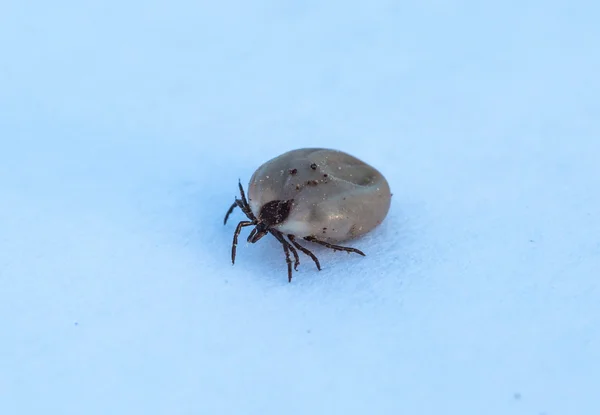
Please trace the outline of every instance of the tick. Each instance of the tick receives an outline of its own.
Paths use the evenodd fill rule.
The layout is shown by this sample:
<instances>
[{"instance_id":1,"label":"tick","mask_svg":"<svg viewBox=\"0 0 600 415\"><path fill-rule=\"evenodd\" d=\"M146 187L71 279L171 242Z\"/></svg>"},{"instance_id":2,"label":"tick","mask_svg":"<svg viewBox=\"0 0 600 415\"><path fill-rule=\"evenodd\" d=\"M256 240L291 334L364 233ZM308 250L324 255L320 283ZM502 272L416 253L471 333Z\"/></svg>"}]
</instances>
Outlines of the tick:
<instances>
[{"instance_id":1,"label":"tick","mask_svg":"<svg viewBox=\"0 0 600 415\"><path fill-rule=\"evenodd\" d=\"M266 162L255 171L249 183L247 199L241 181L238 185L240 193L225 215L224 225L235 208L239 207L248 219L238 223L233 236L231 258L234 265L239 234L244 227L254 226L246 240L254 244L267 234L273 235L282 245L287 265L288 281L292 281L292 263L290 252L294 258L294 271L300 263L298 250L312 259L318 270L322 270L318 258L308 249L299 243L298 239L321 245L336 251L352 252L364 256L363 252L355 248L343 246L337 244L363 235L378 226L388 214L391 201L390 187L384 176L373 167L351 155L341 151L319 148L304 148L287 152Z\"/></svg>"}]
</instances>

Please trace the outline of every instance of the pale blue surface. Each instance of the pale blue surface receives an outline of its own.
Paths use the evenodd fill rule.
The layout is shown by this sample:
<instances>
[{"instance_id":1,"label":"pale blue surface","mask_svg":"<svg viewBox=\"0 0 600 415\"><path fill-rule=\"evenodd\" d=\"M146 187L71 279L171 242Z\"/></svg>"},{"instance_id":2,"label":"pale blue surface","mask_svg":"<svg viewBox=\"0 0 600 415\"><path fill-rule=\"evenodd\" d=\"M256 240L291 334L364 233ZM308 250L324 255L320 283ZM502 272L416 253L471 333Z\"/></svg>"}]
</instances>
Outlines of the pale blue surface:
<instances>
[{"instance_id":1,"label":"pale blue surface","mask_svg":"<svg viewBox=\"0 0 600 415\"><path fill-rule=\"evenodd\" d=\"M599 2L544 1L472 2L433 1L393 2L288 2L266 1L85 2L4 0L0 10L0 414L467 414L596 415L600 413L600 48ZM271 239L251 247L241 242L238 262L232 268L229 257L233 224L222 226L223 215L235 196L238 177L245 183L260 163L291 148L321 146L343 149L375 165L388 177L395 196L386 224L353 245L368 252L365 258L316 249L324 268L319 274L305 256L292 284L287 284L282 249Z\"/></svg>"}]
</instances>

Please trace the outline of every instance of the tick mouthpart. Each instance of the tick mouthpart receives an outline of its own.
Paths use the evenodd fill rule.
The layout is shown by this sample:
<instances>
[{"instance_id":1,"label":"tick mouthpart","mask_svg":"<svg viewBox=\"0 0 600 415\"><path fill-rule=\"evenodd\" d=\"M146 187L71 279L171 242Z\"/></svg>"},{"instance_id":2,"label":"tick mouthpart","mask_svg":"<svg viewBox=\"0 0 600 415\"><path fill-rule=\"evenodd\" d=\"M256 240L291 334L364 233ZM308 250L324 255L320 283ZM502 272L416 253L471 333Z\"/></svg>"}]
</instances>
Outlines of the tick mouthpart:
<instances>
[{"instance_id":1,"label":"tick mouthpart","mask_svg":"<svg viewBox=\"0 0 600 415\"><path fill-rule=\"evenodd\" d=\"M268 233L268 226L263 222L259 222L256 226L251 232L246 240L250 243L255 243L258 241Z\"/></svg>"}]
</instances>

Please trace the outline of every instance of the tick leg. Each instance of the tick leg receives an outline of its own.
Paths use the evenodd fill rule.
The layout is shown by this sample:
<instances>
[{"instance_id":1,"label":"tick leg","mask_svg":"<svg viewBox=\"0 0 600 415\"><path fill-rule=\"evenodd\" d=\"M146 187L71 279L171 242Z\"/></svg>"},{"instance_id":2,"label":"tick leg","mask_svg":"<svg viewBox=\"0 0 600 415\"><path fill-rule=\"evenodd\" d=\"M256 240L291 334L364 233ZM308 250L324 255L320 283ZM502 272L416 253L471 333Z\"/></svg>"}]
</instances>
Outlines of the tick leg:
<instances>
[{"instance_id":1,"label":"tick leg","mask_svg":"<svg viewBox=\"0 0 600 415\"><path fill-rule=\"evenodd\" d=\"M278 231L274 230L270 230L270 233L274 235L276 239L286 247L286 245L290 252L291 251L294 256L295 261L294 264L294 270L297 270L297 268L300 263L299 257L297 252L295 248L288 242L284 239L282 233Z\"/></svg>"},{"instance_id":2,"label":"tick leg","mask_svg":"<svg viewBox=\"0 0 600 415\"><path fill-rule=\"evenodd\" d=\"M236 263L235 262L237 243L238 245L238 237L241 231L242 227L250 226L254 224L253 222L247 221L241 221L243 222L239 222L237 226L233 237L232 250L232 264Z\"/></svg>"},{"instance_id":3,"label":"tick leg","mask_svg":"<svg viewBox=\"0 0 600 415\"><path fill-rule=\"evenodd\" d=\"M288 269L288 282L291 282L292 278L292 262L290 258L289 249L289 247L287 243L283 243L283 246L284 252L286 256L286 261Z\"/></svg>"},{"instance_id":4,"label":"tick leg","mask_svg":"<svg viewBox=\"0 0 600 415\"><path fill-rule=\"evenodd\" d=\"M293 246L286 242L290 251L291 251L295 259L294 266L294 270L298 271L297 270L297 268L300 263L298 252L296 250Z\"/></svg>"},{"instance_id":5,"label":"tick leg","mask_svg":"<svg viewBox=\"0 0 600 415\"><path fill-rule=\"evenodd\" d=\"M247 203L247 202L245 194L243 187L241 183L239 180L238 185L240 192L241 197L244 204L245 206Z\"/></svg>"},{"instance_id":6,"label":"tick leg","mask_svg":"<svg viewBox=\"0 0 600 415\"><path fill-rule=\"evenodd\" d=\"M365 254L361 251L355 248L347 247L331 244L327 242L321 241L316 238L312 236L308 236L304 238L304 239L308 241L316 243L322 245L335 251L345 251L349 253L352 252L356 253L360 255L365 256Z\"/></svg>"},{"instance_id":7,"label":"tick leg","mask_svg":"<svg viewBox=\"0 0 600 415\"><path fill-rule=\"evenodd\" d=\"M287 235L290 241L295 247L313 260L318 270L322 270L321 269L319 261L315 255L309 250L298 243L295 238L294 235Z\"/></svg>"},{"instance_id":8,"label":"tick leg","mask_svg":"<svg viewBox=\"0 0 600 415\"><path fill-rule=\"evenodd\" d=\"M244 211L249 218L253 220L256 220L256 218L252 212L252 211L246 198L246 196L240 180L238 184L239 188L241 197L241 205L238 204Z\"/></svg>"},{"instance_id":9,"label":"tick leg","mask_svg":"<svg viewBox=\"0 0 600 415\"><path fill-rule=\"evenodd\" d=\"M244 196L244 200L236 199L236 203L249 219L255 221L257 220L251 209L250 205L249 205Z\"/></svg>"},{"instance_id":10,"label":"tick leg","mask_svg":"<svg viewBox=\"0 0 600 415\"><path fill-rule=\"evenodd\" d=\"M236 204L243 212L249 219L254 220L254 215L252 214L250 209L249 206L245 206L241 200L240 199L236 199Z\"/></svg>"},{"instance_id":11,"label":"tick leg","mask_svg":"<svg viewBox=\"0 0 600 415\"><path fill-rule=\"evenodd\" d=\"M237 205L237 200L236 198L236 202L233 203L227 212L224 219L224 224L226 224L228 219L228 218L238 204Z\"/></svg>"}]
</instances>

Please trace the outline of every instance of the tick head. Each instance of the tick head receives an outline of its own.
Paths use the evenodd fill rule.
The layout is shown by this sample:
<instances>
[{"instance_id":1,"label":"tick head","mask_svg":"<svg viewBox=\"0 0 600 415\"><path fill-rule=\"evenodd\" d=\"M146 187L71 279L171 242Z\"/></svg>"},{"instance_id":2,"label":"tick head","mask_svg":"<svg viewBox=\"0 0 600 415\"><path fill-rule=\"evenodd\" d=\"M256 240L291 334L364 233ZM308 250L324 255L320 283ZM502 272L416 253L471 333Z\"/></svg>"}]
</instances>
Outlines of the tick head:
<instances>
[{"instance_id":1,"label":"tick head","mask_svg":"<svg viewBox=\"0 0 600 415\"><path fill-rule=\"evenodd\" d=\"M283 222L288 218L294 200L277 200L266 203L262 207L257 222L256 226L250 234L248 238L248 242L255 243L268 233L269 228Z\"/></svg>"}]
</instances>

